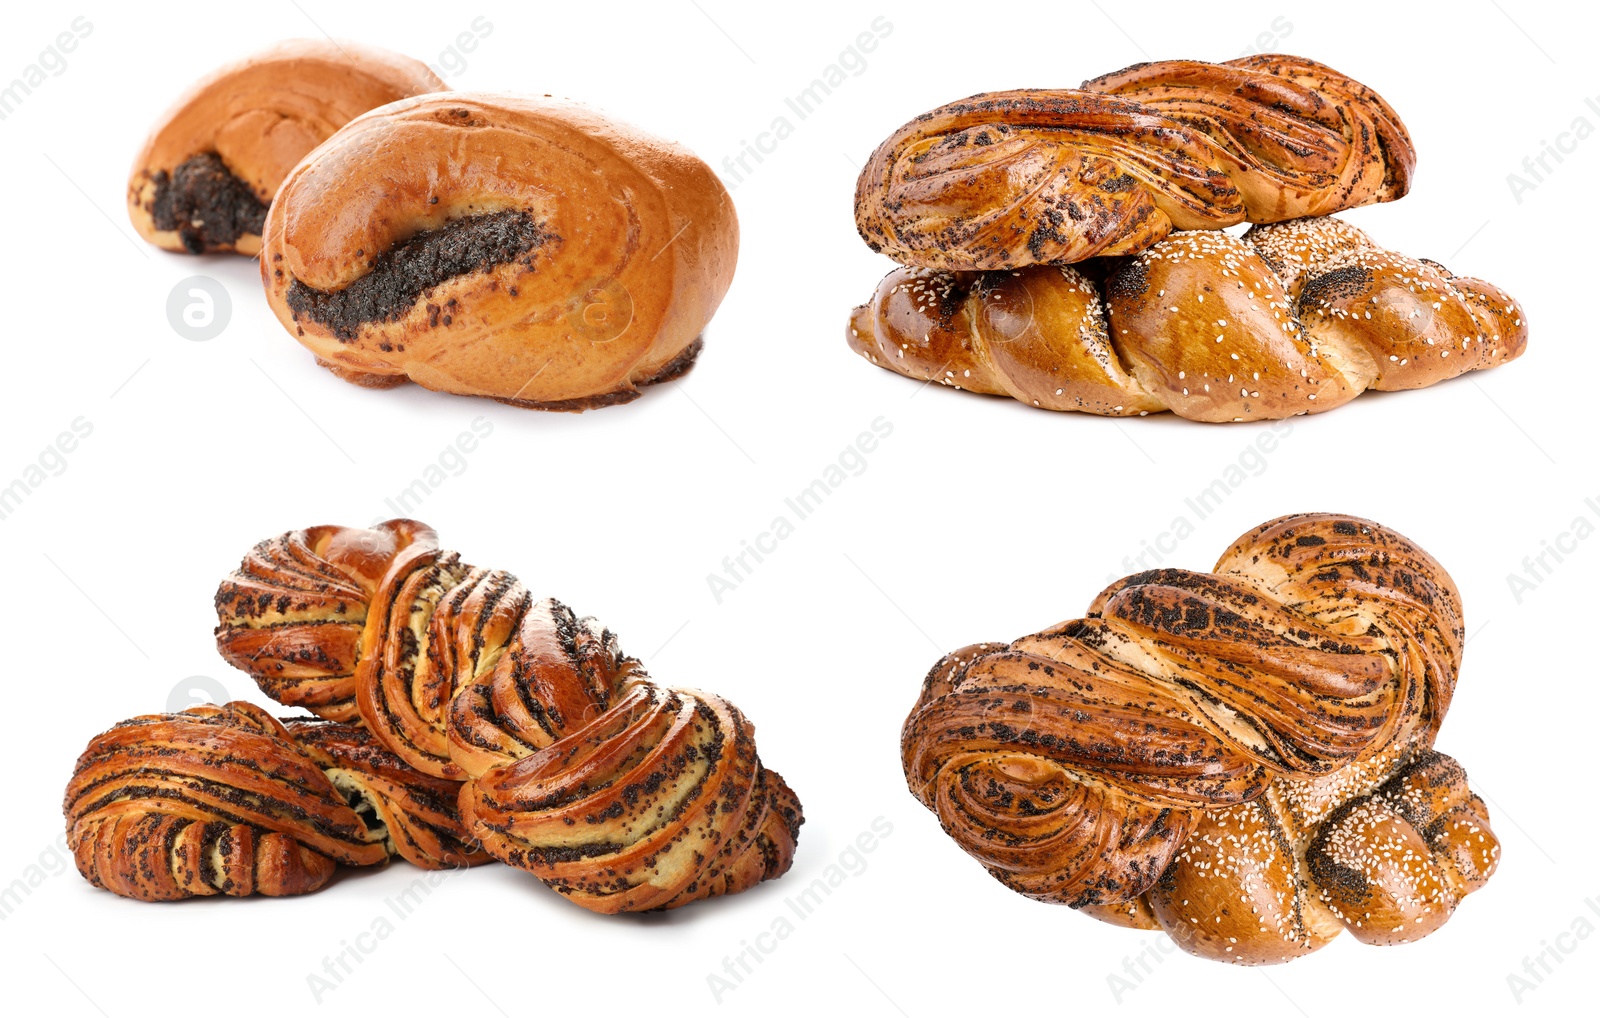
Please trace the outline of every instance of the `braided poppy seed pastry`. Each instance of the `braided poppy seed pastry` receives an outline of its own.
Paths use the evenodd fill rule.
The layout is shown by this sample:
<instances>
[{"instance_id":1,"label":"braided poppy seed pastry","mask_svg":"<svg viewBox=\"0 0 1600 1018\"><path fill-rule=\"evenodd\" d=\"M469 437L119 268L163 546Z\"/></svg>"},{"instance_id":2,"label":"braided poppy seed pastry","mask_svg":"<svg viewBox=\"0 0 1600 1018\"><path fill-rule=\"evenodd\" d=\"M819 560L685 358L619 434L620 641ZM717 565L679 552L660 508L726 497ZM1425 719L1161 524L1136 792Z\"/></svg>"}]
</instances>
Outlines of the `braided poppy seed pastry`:
<instances>
[{"instance_id":1,"label":"braided poppy seed pastry","mask_svg":"<svg viewBox=\"0 0 1600 1018\"><path fill-rule=\"evenodd\" d=\"M777 773L761 766L750 721L719 696L654 683L639 662L622 654L612 633L554 600L536 600L514 575L466 565L422 523L397 519L368 530L316 526L259 544L217 593L218 648L271 695L331 718L359 718L370 737L413 769L459 786L460 815L468 831L496 858L529 871L585 908L604 913L670 908L747 888L788 871L803 818L799 801Z\"/></svg>"},{"instance_id":2,"label":"braided poppy seed pastry","mask_svg":"<svg viewBox=\"0 0 1600 1018\"><path fill-rule=\"evenodd\" d=\"M394 520L368 530L326 526L290 532L258 544L217 591L215 605L220 624L216 632L218 651L230 664L251 675L266 695L287 706L306 708L322 718L338 721L358 720L355 673L370 600L397 558L434 554L439 546L434 530L414 521Z\"/></svg>"},{"instance_id":3,"label":"braided poppy seed pastry","mask_svg":"<svg viewBox=\"0 0 1600 1018\"><path fill-rule=\"evenodd\" d=\"M466 836L456 815L453 784L419 774L376 746L361 728L333 723L279 722L257 706L242 701L129 719L93 739L79 759L64 800L69 842L80 871L94 885L127 897L153 901L209 895L292 895L318 890L332 876L336 864L372 866L396 855L429 870L471 865L487 858Z\"/></svg>"},{"instance_id":4,"label":"braided poppy seed pastry","mask_svg":"<svg viewBox=\"0 0 1600 1018\"><path fill-rule=\"evenodd\" d=\"M280 184L300 159L357 115L402 98L445 90L448 86L419 61L385 50L346 41L296 39L286 41L218 70L195 83L158 121L134 162L128 188L128 210L134 226L145 240L169 251L194 253L230 251L253 256L260 251L264 219Z\"/></svg>"},{"instance_id":5,"label":"braided poppy seed pastry","mask_svg":"<svg viewBox=\"0 0 1600 1018\"><path fill-rule=\"evenodd\" d=\"M984 93L933 110L904 125L877 148L858 178L855 203L857 229L870 247L906 265L948 271L985 271L1077 262L1093 256L1137 253L1176 230L1219 229L1245 221L1267 224L1401 198L1408 190L1416 153L1396 113L1375 92L1323 65L1298 57L1269 55L1212 64L1192 60L1142 64L1085 83L1081 90L1029 89Z\"/></svg>"},{"instance_id":6,"label":"braided poppy seed pastry","mask_svg":"<svg viewBox=\"0 0 1600 1018\"><path fill-rule=\"evenodd\" d=\"M1117 416L1144 415L1166 409L1191 420L1218 422L1276 419L1338 408L1365 390L1418 389L1469 371L1498 366L1523 354L1528 331L1521 307L1494 285L1378 247L1361 231L1331 216L1251 228L1242 239L1219 231L1179 231L1129 258L978 274L898 268L883 280L871 301L853 311L846 341L869 362L909 377L979 393L1007 395L1036 407Z\"/></svg>"},{"instance_id":7,"label":"braided poppy seed pastry","mask_svg":"<svg viewBox=\"0 0 1600 1018\"><path fill-rule=\"evenodd\" d=\"M1243 964L1274 964L1314 951L1346 928L1366 944L1404 943L1432 932L1493 873L1500 852L1483 803L1469 791L1461 766L1431 749L1458 674L1463 634L1458 592L1442 566L1399 534L1367 521L1327 513L1275 519L1239 539L1210 574L1163 568L1123 578L1098 596L1086 616L1006 644L980 644L957 651L935 664L901 734L908 785L955 841L1008 887L1039 900L1070 905L1117 924L1163 930L1191 954Z\"/></svg>"},{"instance_id":8,"label":"braided poppy seed pastry","mask_svg":"<svg viewBox=\"0 0 1600 1018\"><path fill-rule=\"evenodd\" d=\"M385 848L389 857L397 856L423 869L456 869L488 862L492 857L468 834L458 808L456 783L418 772L389 750L362 725L315 720L284 721L285 728L297 747L314 761Z\"/></svg>"},{"instance_id":9,"label":"braided poppy seed pastry","mask_svg":"<svg viewBox=\"0 0 1600 1018\"><path fill-rule=\"evenodd\" d=\"M444 93L392 104L353 121L294 169L271 209L261 264L268 300L283 326L339 377L369 387L389 387L410 380L428 388L550 410L581 410L635 399L641 386L672 379L689 369L700 348L700 335L732 280L739 234L731 198L708 166L689 152L567 100L472 93Z\"/></svg>"}]
</instances>

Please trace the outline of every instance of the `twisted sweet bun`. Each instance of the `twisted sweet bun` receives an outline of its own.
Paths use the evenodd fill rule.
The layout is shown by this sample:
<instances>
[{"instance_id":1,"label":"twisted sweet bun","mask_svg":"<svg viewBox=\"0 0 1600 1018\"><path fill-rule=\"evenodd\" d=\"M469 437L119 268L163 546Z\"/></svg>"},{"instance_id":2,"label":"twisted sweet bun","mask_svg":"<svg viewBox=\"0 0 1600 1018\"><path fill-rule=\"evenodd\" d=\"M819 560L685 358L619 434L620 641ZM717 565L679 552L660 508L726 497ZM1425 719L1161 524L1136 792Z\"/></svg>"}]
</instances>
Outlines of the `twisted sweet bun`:
<instances>
[{"instance_id":1,"label":"twisted sweet bun","mask_svg":"<svg viewBox=\"0 0 1600 1018\"><path fill-rule=\"evenodd\" d=\"M1271 54L1214 64L1192 60L1142 64L1085 83L1082 90L1027 89L980 94L933 110L904 125L877 148L857 180L855 212L858 231L870 247L906 265L948 271L981 271L1073 263L1098 255L1138 253L1174 230L1218 229L1242 222L1280 222L1398 198L1407 192L1415 157L1410 138L1395 112L1372 90L1314 61Z\"/></svg>"},{"instance_id":2,"label":"twisted sweet bun","mask_svg":"<svg viewBox=\"0 0 1600 1018\"><path fill-rule=\"evenodd\" d=\"M80 757L64 798L69 843L81 873L94 885L128 897L157 902L199 895L292 895L318 890L332 876L336 864L371 866L397 855L429 870L470 865L487 859L462 830L453 801L454 785L419 774L373 744L361 728L326 722L282 724L258 707L242 701L221 706L203 705L179 713L135 717L94 738Z\"/></svg>"},{"instance_id":3,"label":"twisted sweet bun","mask_svg":"<svg viewBox=\"0 0 1600 1018\"><path fill-rule=\"evenodd\" d=\"M413 381L425 387L543 409L580 410L634 399L640 386L673 378L691 367L701 335L732 279L739 239L732 200L709 167L686 150L567 101L490 94L445 93L393 103L349 123L292 171L271 208L261 264L268 300L284 327L342 379L377 388Z\"/></svg>"},{"instance_id":4,"label":"twisted sweet bun","mask_svg":"<svg viewBox=\"0 0 1600 1018\"><path fill-rule=\"evenodd\" d=\"M529 870L551 887L592 911L606 913L674 908L703 898L735 893L789 870L802 817L799 801L777 773L762 766L756 752L753 727L733 705L715 695L654 685L632 661L623 663L626 680L614 693L611 705L561 739L478 775L461 789L461 812L488 850L503 861ZM528 727L516 710L496 716L495 727L528 747L542 742L543 719Z\"/></svg>"},{"instance_id":5,"label":"twisted sweet bun","mask_svg":"<svg viewBox=\"0 0 1600 1018\"><path fill-rule=\"evenodd\" d=\"M476 568L440 548L431 528L398 519L368 530L324 526L290 533L258 545L217 592L218 647L272 695L332 718L358 717L369 736L406 765L445 783L458 782L460 814L467 829L495 858L527 870L586 908L606 913L676 907L699 899L738 891L788 871L802 819L799 802L778 774L761 766L749 720L719 696L653 683L638 660L622 655L612 632L551 599L536 601L512 574Z\"/></svg>"},{"instance_id":6,"label":"twisted sweet bun","mask_svg":"<svg viewBox=\"0 0 1600 1018\"><path fill-rule=\"evenodd\" d=\"M1035 407L1121 416L1170 411L1192 420L1212 422L1275 419L1332 409L1368 390L1417 389L1469 371L1497 366L1522 355L1528 329L1518 304L1491 283L1452 274L1440 264L1381 249L1354 226L1326 217L1251 228L1241 239L1219 231L1178 232L1125 259L1081 266L1047 266L979 274L898 268L881 282L872 300L853 311L847 340L867 361L909 377L976 392L1010 396Z\"/></svg>"},{"instance_id":7,"label":"twisted sweet bun","mask_svg":"<svg viewBox=\"0 0 1600 1018\"><path fill-rule=\"evenodd\" d=\"M280 184L300 159L357 115L402 98L445 90L448 86L420 62L390 51L346 41L297 39L286 41L218 70L195 83L158 121L134 162L128 187L128 212L137 231L149 242L170 251L195 253L226 251L255 256L260 250L264 219Z\"/></svg>"},{"instance_id":8,"label":"twisted sweet bun","mask_svg":"<svg viewBox=\"0 0 1600 1018\"><path fill-rule=\"evenodd\" d=\"M1165 568L1126 577L1098 596L1087 615L1013 642L965 647L935 664L901 734L907 784L956 842L1006 885L1033 898L1083 908L1108 921L1165 931L1192 954L1241 963L1280 962L1318 948L1345 927L1370 944L1416 939L1441 925L1462 897L1487 881L1499 855L1484 805L1468 791L1461 767L1430 748L1452 697L1463 643L1459 595L1444 568L1401 535L1368 521L1326 513L1276 519L1239 539L1209 575Z\"/></svg>"},{"instance_id":9,"label":"twisted sweet bun","mask_svg":"<svg viewBox=\"0 0 1600 1018\"><path fill-rule=\"evenodd\" d=\"M468 833L457 808L458 784L418 772L388 750L362 725L322 721L289 721L284 726L296 745L322 769L325 776L352 806L391 857L397 856L424 869L456 869L488 862L491 858Z\"/></svg>"},{"instance_id":10,"label":"twisted sweet bun","mask_svg":"<svg viewBox=\"0 0 1600 1018\"><path fill-rule=\"evenodd\" d=\"M428 555L438 549L437 534L423 524L397 519L366 530L327 526L287 533L258 544L219 588L214 601L220 623L216 633L219 652L229 663L251 675L267 696L288 706L304 708L333 721L357 720L355 672L370 599L398 558Z\"/></svg>"}]
</instances>

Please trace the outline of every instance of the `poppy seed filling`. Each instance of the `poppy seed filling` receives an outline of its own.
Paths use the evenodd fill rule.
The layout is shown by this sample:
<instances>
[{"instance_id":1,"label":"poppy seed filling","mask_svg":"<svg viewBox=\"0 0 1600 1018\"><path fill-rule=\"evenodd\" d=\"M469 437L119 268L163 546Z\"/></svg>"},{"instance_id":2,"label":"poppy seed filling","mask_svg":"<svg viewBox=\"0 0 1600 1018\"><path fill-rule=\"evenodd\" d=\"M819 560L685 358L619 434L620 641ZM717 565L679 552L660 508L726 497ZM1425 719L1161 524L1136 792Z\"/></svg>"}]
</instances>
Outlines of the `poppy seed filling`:
<instances>
[{"instance_id":1,"label":"poppy seed filling","mask_svg":"<svg viewBox=\"0 0 1600 1018\"><path fill-rule=\"evenodd\" d=\"M435 229L422 231L375 257L369 272L339 290L319 290L296 279L290 282L285 298L297 321L303 316L331 331L342 342L353 341L367 323L395 321L405 316L428 290L452 278L518 260L531 270L534 250L557 237L543 230L530 214L520 209L463 217ZM429 326L451 324L451 313L430 314Z\"/></svg>"},{"instance_id":2,"label":"poppy seed filling","mask_svg":"<svg viewBox=\"0 0 1600 1018\"><path fill-rule=\"evenodd\" d=\"M260 201L251 187L231 172L216 153L203 153L190 157L172 171L161 170L150 176L155 188L149 209L155 227L162 231L176 231L185 249L195 254L231 246L243 235L261 235L268 206Z\"/></svg>"}]
</instances>

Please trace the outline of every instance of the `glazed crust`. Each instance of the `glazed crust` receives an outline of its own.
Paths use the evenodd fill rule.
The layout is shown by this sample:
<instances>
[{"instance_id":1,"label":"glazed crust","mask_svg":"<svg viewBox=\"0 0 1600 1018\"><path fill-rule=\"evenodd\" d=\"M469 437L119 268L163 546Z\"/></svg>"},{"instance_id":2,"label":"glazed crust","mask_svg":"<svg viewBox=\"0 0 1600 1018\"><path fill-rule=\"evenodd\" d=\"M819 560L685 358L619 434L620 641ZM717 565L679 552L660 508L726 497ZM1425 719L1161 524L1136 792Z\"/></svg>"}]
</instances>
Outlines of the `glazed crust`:
<instances>
[{"instance_id":1,"label":"glazed crust","mask_svg":"<svg viewBox=\"0 0 1600 1018\"><path fill-rule=\"evenodd\" d=\"M1142 64L1087 82L1078 90L1026 89L982 94L932 110L906 124L877 147L857 181L855 211L858 230L870 247L905 265L947 271L987 271L1072 263L1096 256L1137 253L1176 230L1218 229L1242 222L1279 222L1399 198L1408 190L1415 154L1409 137L1392 108L1370 89L1322 65L1296 56L1266 55L1215 64L1184 60Z\"/></svg>"},{"instance_id":2,"label":"glazed crust","mask_svg":"<svg viewBox=\"0 0 1600 1018\"><path fill-rule=\"evenodd\" d=\"M455 786L418 773L372 745L363 728L335 723L279 722L260 708L243 701L130 719L95 737L80 757L64 798L69 843L81 873L93 884L123 896L155 901L210 895L294 895L319 890L332 876L337 864L372 866L397 854L430 870L470 865L487 859L461 828L453 797Z\"/></svg>"},{"instance_id":3,"label":"glazed crust","mask_svg":"<svg viewBox=\"0 0 1600 1018\"><path fill-rule=\"evenodd\" d=\"M568 101L500 95L449 93L399 102L354 120L294 170L269 214L261 267L269 302L285 328L342 378L375 388L409 380L435 390L496 398L519 406L573 410L632 400L641 386L687 371L701 335L732 279L739 233L731 199L709 167L687 151Z\"/></svg>"},{"instance_id":4,"label":"glazed crust","mask_svg":"<svg viewBox=\"0 0 1600 1018\"><path fill-rule=\"evenodd\" d=\"M1241 963L1281 962L1320 947L1347 926L1368 943L1420 937L1440 925L1464 895L1485 882L1499 854L1483 805L1466 788L1464 771L1430 749L1453 692L1463 643L1459 596L1444 568L1403 536L1367 521L1328 513L1276 519L1239 539L1209 575L1165 568L1126 577L1099 595L1087 615L1013 642L965 647L935 664L901 734L907 784L955 841L1008 887L1040 900L1067 904L1119 925L1164 930L1192 954ZM1400 864L1382 849L1398 838L1415 851Z\"/></svg>"},{"instance_id":5,"label":"glazed crust","mask_svg":"<svg viewBox=\"0 0 1600 1018\"><path fill-rule=\"evenodd\" d=\"M399 519L369 530L319 526L261 543L218 591L218 647L268 691L331 718L359 717L369 756L381 749L393 766L428 774L427 795L400 802L407 819L386 825L417 840L424 855L444 857L453 846L429 834L454 813L437 800L448 785L469 835L496 858L529 871L585 908L604 913L670 908L748 887L788 871L803 818L798 800L779 775L760 764L751 723L729 702L711 694L656 684L638 661L620 654L614 634L551 599L536 600L514 575L467 565L439 546L431 528Z\"/></svg>"},{"instance_id":6,"label":"glazed crust","mask_svg":"<svg viewBox=\"0 0 1600 1018\"><path fill-rule=\"evenodd\" d=\"M400 99L445 90L448 86L419 61L393 52L348 41L297 39L283 42L213 72L191 86L157 122L134 161L128 188L128 210L136 230L150 243L175 252L230 251L253 256L261 250L260 231L245 233L226 243L215 243L187 225L162 230L153 215L158 183L163 174L170 178L187 159L212 152L262 206L269 205L289 171L310 151L359 114Z\"/></svg>"},{"instance_id":7,"label":"glazed crust","mask_svg":"<svg viewBox=\"0 0 1600 1018\"><path fill-rule=\"evenodd\" d=\"M1137 255L1076 266L1040 266L1008 272L950 273L899 267L882 281L871 301L853 311L846 341L869 362L915 379L980 393L1010 396L1032 406L1124 417L1168 410L1191 420L1218 422L1276 419L1334 409L1365 391L1419 388L1474 370L1494 367L1522 355L1528 328L1520 306L1496 286L1376 246L1363 232L1331 216L1252 228L1242 239L1216 230L1175 232Z\"/></svg>"}]
</instances>

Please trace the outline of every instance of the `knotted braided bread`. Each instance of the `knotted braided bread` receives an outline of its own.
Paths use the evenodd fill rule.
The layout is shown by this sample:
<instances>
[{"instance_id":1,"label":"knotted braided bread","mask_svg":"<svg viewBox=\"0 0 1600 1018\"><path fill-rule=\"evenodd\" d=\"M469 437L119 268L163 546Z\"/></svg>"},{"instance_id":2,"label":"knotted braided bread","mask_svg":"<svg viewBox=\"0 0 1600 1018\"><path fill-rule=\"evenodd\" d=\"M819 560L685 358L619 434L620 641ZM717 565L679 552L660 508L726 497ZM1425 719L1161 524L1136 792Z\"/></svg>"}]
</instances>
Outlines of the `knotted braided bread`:
<instances>
[{"instance_id":1,"label":"knotted braided bread","mask_svg":"<svg viewBox=\"0 0 1600 1018\"><path fill-rule=\"evenodd\" d=\"M69 840L80 872L94 885L149 902L203 895L290 895L318 890L332 876L336 864L371 866L397 855L426 869L457 868L488 860L463 830L456 809L454 784L416 772L384 749L360 726L320 721L281 723L253 704L237 702L132 718L95 737L81 756L64 798Z\"/></svg>"},{"instance_id":2,"label":"knotted braided bread","mask_svg":"<svg viewBox=\"0 0 1600 1018\"><path fill-rule=\"evenodd\" d=\"M1408 191L1415 155L1408 132L1391 107L1371 89L1321 64L1298 57L1265 54L1216 64L1184 60L1141 64L1085 83L1081 90L1024 89L980 94L933 110L904 125L877 148L858 178L855 206L857 228L870 247L906 265L943 270L995 270L1080 261L1093 256L1137 253L1175 230L1218 229L1242 222L1273 223L1399 198Z\"/></svg>"},{"instance_id":3,"label":"knotted braided bread","mask_svg":"<svg viewBox=\"0 0 1600 1018\"><path fill-rule=\"evenodd\" d=\"M1378 247L1362 231L1334 217L1252 227L1242 238L1214 230L1176 232L1136 255L1077 266L1036 266L1007 272L955 273L901 267L883 279L870 302L853 310L847 340L867 361L909 377L980 393L1007 395L1035 407L1126 417L1168 410L1188 419L1212 422L1276 419L1334 409L1365 391L1419 388L1473 370L1497 366L1521 355L1527 342L1527 323L1518 304L1491 283L1452 274L1436 262L1415 259Z\"/></svg>"},{"instance_id":4,"label":"knotted braided bread","mask_svg":"<svg viewBox=\"0 0 1600 1018\"><path fill-rule=\"evenodd\" d=\"M495 858L528 870L587 909L606 913L675 907L701 898L737 892L789 869L802 816L799 802L778 774L760 765L751 724L732 704L714 695L656 684L638 661L620 653L614 634L551 599L536 601L513 575L466 566L421 523L398 519L367 530L324 526L286 534L258 545L217 592L218 646L224 656L253 676L268 695L334 719L357 717L380 744L420 772L462 785L458 796L464 825Z\"/></svg>"},{"instance_id":5,"label":"knotted braided bread","mask_svg":"<svg viewBox=\"0 0 1600 1018\"><path fill-rule=\"evenodd\" d=\"M1431 749L1454 688L1463 644L1459 594L1442 566L1402 536L1368 521L1325 513L1279 518L1247 534L1224 554L1212 574L1165 568L1126 577L1098 596L1087 615L1013 642L964 647L935 664L901 734L908 785L956 842L1006 885L1033 898L1083 908L1109 921L1167 931L1186 951L1240 963L1277 963L1317 949L1346 927L1367 943L1392 943L1427 935L1492 874L1499 852L1483 802L1471 793L1460 765Z\"/></svg>"}]
</instances>

